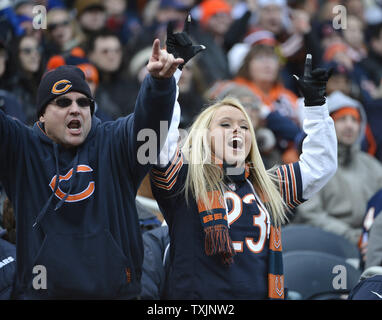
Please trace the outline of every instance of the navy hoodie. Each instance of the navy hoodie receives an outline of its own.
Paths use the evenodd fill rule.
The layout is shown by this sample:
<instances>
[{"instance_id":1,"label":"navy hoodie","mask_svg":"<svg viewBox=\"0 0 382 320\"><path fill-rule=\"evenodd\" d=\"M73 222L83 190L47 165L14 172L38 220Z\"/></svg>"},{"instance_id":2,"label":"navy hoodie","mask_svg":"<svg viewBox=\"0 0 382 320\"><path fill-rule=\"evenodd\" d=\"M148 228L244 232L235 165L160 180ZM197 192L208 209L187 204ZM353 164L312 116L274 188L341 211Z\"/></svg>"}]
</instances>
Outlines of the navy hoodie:
<instances>
[{"instance_id":1,"label":"navy hoodie","mask_svg":"<svg viewBox=\"0 0 382 320\"><path fill-rule=\"evenodd\" d=\"M17 227L17 274L16 278L17 298L37 299L60 298L136 298L140 292L140 281L143 256L143 247L135 203L137 189L150 168L150 164L142 165L137 162L137 150L147 141L138 141L137 133L142 129L149 128L155 131L159 137L161 120L170 122L176 93L175 79L155 79L148 75L145 79L139 92L134 113L117 121L102 123L93 115L91 129L84 143L77 148L65 149L46 136L41 123L36 123L33 128L29 128L0 112L0 179L14 207ZM158 138L156 153L160 151ZM59 175L60 179L56 186L55 179ZM43 284L46 279L46 290Z\"/></svg>"}]
</instances>

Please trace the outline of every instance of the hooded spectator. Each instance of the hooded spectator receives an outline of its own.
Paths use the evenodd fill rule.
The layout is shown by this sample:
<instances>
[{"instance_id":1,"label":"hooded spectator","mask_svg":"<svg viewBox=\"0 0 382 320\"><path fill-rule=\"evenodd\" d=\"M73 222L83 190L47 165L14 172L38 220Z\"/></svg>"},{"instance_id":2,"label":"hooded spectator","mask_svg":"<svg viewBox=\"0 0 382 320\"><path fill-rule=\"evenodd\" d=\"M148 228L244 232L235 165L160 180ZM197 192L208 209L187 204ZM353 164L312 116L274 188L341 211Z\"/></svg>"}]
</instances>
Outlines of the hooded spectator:
<instances>
[{"instance_id":1,"label":"hooded spectator","mask_svg":"<svg viewBox=\"0 0 382 320\"><path fill-rule=\"evenodd\" d=\"M336 174L321 191L308 201L299 207L295 222L306 223L343 236L356 245L361 235L364 214L368 200L379 190L382 184L382 166L380 162L366 153L360 150L360 144L366 123L366 119L361 103L337 91L332 93L328 98L329 111L334 121L338 142L338 168Z\"/></svg>"}]
</instances>

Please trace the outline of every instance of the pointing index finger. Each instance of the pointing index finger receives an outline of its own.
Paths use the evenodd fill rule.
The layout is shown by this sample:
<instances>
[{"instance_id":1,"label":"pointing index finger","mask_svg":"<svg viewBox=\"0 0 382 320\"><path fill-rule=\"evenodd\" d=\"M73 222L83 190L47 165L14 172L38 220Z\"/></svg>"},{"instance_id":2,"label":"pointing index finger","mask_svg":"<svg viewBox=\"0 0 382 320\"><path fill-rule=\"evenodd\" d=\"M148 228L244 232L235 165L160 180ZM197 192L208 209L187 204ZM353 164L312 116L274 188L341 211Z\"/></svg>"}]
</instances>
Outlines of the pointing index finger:
<instances>
[{"instance_id":1,"label":"pointing index finger","mask_svg":"<svg viewBox=\"0 0 382 320\"><path fill-rule=\"evenodd\" d=\"M171 36L173 33L173 22L171 21L169 21L167 25L167 37Z\"/></svg>"},{"instance_id":2,"label":"pointing index finger","mask_svg":"<svg viewBox=\"0 0 382 320\"><path fill-rule=\"evenodd\" d=\"M155 59L159 59L160 55L160 41L159 39L155 39L153 43L152 52L152 57Z\"/></svg>"},{"instance_id":3,"label":"pointing index finger","mask_svg":"<svg viewBox=\"0 0 382 320\"><path fill-rule=\"evenodd\" d=\"M304 77L311 77L312 65L312 56L311 54L307 54L306 57L304 69Z\"/></svg>"},{"instance_id":4,"label":"pointing index finger","mask_svg":"<svg viewBox=\"0 0 382 320\"><path fill-rule=\"evenodd\" d=\"M189 31L189 27L191 23L191 16L189 13L184 24L183 32L187 33L188 35Z\"/></svg>"}]
</instances>

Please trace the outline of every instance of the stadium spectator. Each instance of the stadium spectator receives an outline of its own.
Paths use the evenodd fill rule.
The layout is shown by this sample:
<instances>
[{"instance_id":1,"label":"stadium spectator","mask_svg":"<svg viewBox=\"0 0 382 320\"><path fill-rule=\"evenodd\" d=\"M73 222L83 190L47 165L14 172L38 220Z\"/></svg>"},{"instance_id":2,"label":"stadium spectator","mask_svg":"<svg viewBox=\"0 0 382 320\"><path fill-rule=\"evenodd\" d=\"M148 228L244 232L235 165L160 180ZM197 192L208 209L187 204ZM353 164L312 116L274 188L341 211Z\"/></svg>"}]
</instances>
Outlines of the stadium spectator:
<instances>
[{"instance_id":1,"label":"stadium spectator","mask_svg":"<svg viewBox=\"0 0 382 320\"><path fill-rule=\"evenodd\" d=\"M353 91L354 93L353 84L351 78L351 72L345 66L334 61L325 64L325 67L333 69L332 75L328 81L327 86L327 92L326 90L328 96L335 91L340 91L344 94L348 96L352 96Z\"/></svg>"},{"instance_id":2,"label":"stadium spectator","mask_svg":"<svg viewBox=\"0 0 382 320\"><path fill-rule=\"evenodd\" d=\"M137 158L137 150L143 144L137 142L137 135L140 129L150 128L159 133L160 120L170 121L175 97L175 81L172 76L176 69L184 60L175 58L164 50L160 50L160 42L156 39L148 67L149 73L138 96L135 113L118 121L102 124L93 116L94 110L93 98L82 71L74 66L62 66L46 74L38 87L37 112L40 119L31 130L0 112L0 172L1 181L15 208L17 235L17 256L16 297L20 299L29 298L116 298L135 299L140 293L140 280L143 255L141 235L135 204L136 190L151 164L141 164ZM34 290L32 269L36 264L45 266L47 274L47 290ZM64 267L69 260L71 267Z\"/></svg>"},{"instance_id":3,"label":"stadium spectator","mask_svg":"<svg viewBox=\"0 0 382 320\"><path fill-rule=\"evenodd\" d=\"M237 98L242 103L248 114L255 130L257 143L264 162L265 167L269 169L275 165L282 164L281 154L277 145L276 136L292 143L293 143L298 136L302 134L302 130L289 118L281 115L278 111L270 111L254 93L250 88L244 85L238 84L233 81L222 81L215 84L209 91L209 100L221 100L226 96L232 96Z\"/></svg>"},{"instance_id":4,"label":"stadium spectator","mask_svg":"<svg viewBox=\"0 0 382 320\"><path fill-rule=\"evenodd\" d=\"M175 31L181 30L188 12L195 18L190 31L192 40L205 45L207 50L184 66L182 76L178 83L181 111L180 128L189 128L196 116L211 98L210 92L214 92L215 96L229 92L227 84L242 87L233 81L247 53L259 44L273 46L279 58L277 82L297 96L301 95L291 75L303 73L305 53L313 53L313 66L334 67L334 71L326 86L328 95L338 90L350 97L361 102L368 121L364 131L361 127L361 149L382 162L382 59L382 8L380 0L340 0L328 1L306 0L125 0L0 0L0 111L29 125L35 123L37 87L42 75L52 65L44 63L54 55L60 55L60 63L78 65L85 74L86 80L95 99L95 115L102 121L125 116L133 111L139 88L147 73L146 65L151 56L152 44L156 37L164 43L168 22L172 20ZM281 163L280 153L286 151L284 162L296 161L304 136L300 127L303 106L301 97L296 103L302 108L296 111L299 121L287 119L276 110L264 112L255 105L248 106L247 110L256 129L256 139L266 167ZM374 184L370 171L362 166L341 165L339 172L344 170L356 179L371 180L366 188ZM343 201L354 210L350 214L360 221L362 209L357 208L361 192L353 186ZM108 34L101 40L101 49L89 64L89 55L79 56L80 48L86 50L96 37ZM44 5L47 10L47 30L36 27L35 22L45 22L35 18L34 5ZM139 218L143 230L158 225L158 221L151 221L152 216L138 210L138 215L142 212L144 220ZM137 192L142 195L149 195L146 204L153 199L147 176ZM338 19L341 12L334 10L346 7L347 19ZM4 184L0 189L0 217L4 194ZM377 227L370 230L369 236L378 239ZM340 146L340 161L346 158L345 148ZM372 192L368 190L362 200L365 204ZM268 73L260 70L255 73L261 77ZM283 105L289 100L283 98L277 104ZM20 40L25 50L18 50ZM37 61L40 61L38 71L34 71ZM114 38L119 38L119 51ZM97 70L90 66L96 63ZM334 22L340 22L340 29ZM350 200L358 202L355 206ZM99 84L97 89L97 71Z\"/></svg>"},{"instance_id":5,"label":"stadium spectator","mask_svg":"<svg viewBox=\"0 0 382 320\"><path fill-rule=\"evenodd\" d=\"M143 234L144 254L144 260L142 268L142 276L141 283L142 285L141 298L145 300L158 300L165 299L166 285L166 280L168 276L169 268L168 253L170 240L167 225L166 225L147 232Z\"/></svg>"},{"instance_id":6,"label":"stadium spectator","mask_svg":"<svg viewBox=\"0 0 382 320\"><path fill-rule=\"evenodd\" d=\"M15 66L17 77L17 81L12 89L13 93L19 100L26 118L26 124L31 125L37 120L36 115L36 108L37 88L44 70L44 64L43 49L40 43L34 36L25 35L15 39L12 58Z\"/></svg>"},{"instance_id":7,"label":"stadium spectator","mask_svg":"<svg viewBox=\"0 0 382 320\"><path fill-rule=\"evenodd\" d=\"M341 0L340 3L344 6L346 7L348 17L353 16L359 19L360 22L364 23L365 19L365 1L359 0Z\"/></svg>"},{"instance_id":8,"label":"stadium spectator","mask_svg":"<svg viewBox=\"0 0 382 320\"><path fill-rule=\"evenodd\" d=\"M338 168L336 173L326 186L311 199L298 207L295 222L310 224L343 236L357 245L361 235L363 218L368 200L382 186L382 164L377 160L364 152L360 151L360 144L366 123L366 119L361 104L357 101L346 96L340 92L333 92L328 98L328 105L330 113L334 120L338 142Z\"/></svg>"},{"instance_id":9,"label":"stadium spectator","mask_svg":"<svg viewBox=\"0 0 382 320\"><path fill-rule=\"evenodd\" d=\"M4 44L0 40L0 108L7 114L24 122L26 121L26 117L20 104L15 95L11 93L10 89L12 88L11 81L7 81L7 74L9 74L8 70L9 66L8 62L9 58L9 54Z\"/></svg>"},{"instance_id":10,"label":"stadium spectator","mask_svg":"<svg viewBox=\"0 0 382 320\"><path fill-rule=\"evenodd\" d=\"M205 82L208 87L213 85L217 80L231 79L231 74L229 69L227 56L224 47L224 35L228 30L232 22L231 11L232 9L230 4L224 0L203 0L199 5L199 12L200 16L199 23L195 23L195 25L190 31L190 35L195 41L204 45L208 48L204 54L197 59L194 63L197 63L202 73Z\"/></svg>"},{"instance_id":11,"label":"stadium spectator","mask_svg":"<svg viewBox=\"0 0 382 320\"><path fill-rule=\"evenodd\" d=\"M358 62L367 56L366 43L364 37L364 30L365 26L362 20L356 16L347 14L347 27L342 32L345 43L348 45L349 55L351 56L353 61Z\"/></svg>"},{"instance_id":12,"label":"stadium spectator","mask_svg":"<svg viewBox=\"0 0 382 320\"><path fill-rule=\"evenodd\" d=\"M307 59L305 75L298 83L305 95L306 117L312 121L305 121L308 136L300 162L278 168L278 183L274 184L264 168L257 146L251 121L240 102L234 98L227 97L202 111L196 119L184 144L180 149L177 135L170 136L164 148L171 150L170 157L159 158L158 164L151 171L153 192L168 223L170 236L170 262L165 296L170 299L284 299L280 229L284 216L284 201L292 208L321 188L336 171L336 142L333 121L329 116L323 95L328 74L324 69L311 71L311 60ZM294 177L294 183L287 183L288 176ZM258 227L256 232L253 227L254 222Z\"/></svg>"},{"instance_id":13,"label":"stadium spectator","mask_svg":"<svg viewBox=\"0 0 382 320\"><path fill-rule=\"evenodd\" d=\"M91 36L91 35L100 31L105 28L106 24L107 15L103 0L76 0L75 5L76 13L77 13L76 17L79 23L81 29L85 34L87 36Z\"/></svg>"},{"instance_id":14,"label":"stadium spectator","mask_svg":"<svg viewBox=\"0 0 382 320\"><path fill-rule=\"evenodd\" d=\"M255 94L270 111L278 111L281 115L289 118L294 121L300 127L297 105L297 96L291 91L285 88L279 79L280 67L279 55L278 57L273 46L259 44L252 47L245 58L243 63L236 76L235 82L239 84L245 85L252 90ZM294 141L287 141L279 136L276 137L279 139L278 144L282 154L282 161L285 163L290 163L298 160L298 153L294 145Z\"/></svg>"},{"instance_id":15,"label":"stadium spectator","mask_svg":"<svg viewBox=\"0 0 382 320\"><path fill-rule=\"evenodd\" d=\"M99 76L98 71L94 65L89 62L85 55L85 53L80 47L76 47L71 50L69 55L67 54L62 56L60 55L56 55L52 57L48 60L46 69L49 71L55 69L60 66L65 65L74 65L83 71L85 75L85 79L88 85L93 96L94 96L99 83ZM94 113L102 122L112 120L112 118L103 112L99 105L97 101L95 101L95 109Z\"/></svg>"},{"instance_id":16,"label":"stadium spectator","mask_svg":"<svg viewBox=\"0 0 382 320\"><path fill-rule=\"evenodd\" d=\"M182 71L182 75L178 83L179 89L179 95L178 100L181 107L181 117L180 128L189 128L192 124L196 116L207 102L204 96L204 92L206 92L207 85L204 78L199 66L195 59L195 61L193 60L183 67Z\"/></svg>"},{"instance_id":17,"label":"stadium spectator","mask_svg":"<svg viewBox=\"0 0 382 320\"><path fill-rule=\"evenodd\" d=\"M367 269L374 266L382 266L382 215L380 214L382 211L382 189L374 194L368 202L366 213L363 220L363 231L358 245L361 251L362 259L361 269Z\"/></svg>"},{"instance_id":18,"label":"stadium spectator","mask_svg":"<svg viewBox=\"0 0 382 320\"><path fill-rule=\"evenodd\" d=\"M260 44L253 46L246 56L241 67L238 72L235 79L236 82L247 86L254 92L269 109L270 111L277 110L283 115L288 117L298 123L297 106L297 96L292 92L284 87L279 78L279 73L281 67L279 57L276 52L274 46L270 46Z\"/></svg>"},{"instance_id":19,"label":"stadium spectator","mask_svg":"<svg viewBox=\"0 0 382 320\"><path fill-rule=\"evenodd\" d=\"M382 266L382 246L381 248L382 240L382 215L378 215L375 219L371 228L369 232L369 236L366 255L365 268L366 269L372 266Z\"/></svg>"},{"instance_id":20,"label":"stadium spectator","mask_svg":"<svg viewBox=\"0 0 382 320\"><path fill-rule=\"evenodd\" d=\"M128 48L134 56L139 51L151 45L153 39L157 38L164 42L166 39L167 26L170 21L174 24L175 31L179 31L183 27L189 8L188 4L181 0L154 0L148 2L144 8L142 14L142 20L143 28L138 34L129 41Z\"/></svg>"},{"instance_id":21,"label":"stadium spectator","mask_svg":"<svg viewBox=\"0 0 382 320\"><path fill-rule=\"evenodd\" d=\"M334 61L345 66L349 70L357 77L366 76L365 72L358 63L367 56L366 44L364 40L364 24L355 16L347 16L347 27L340 34L331 30L332 36L335 35L332 42L328 44L324 51L323 60L326 62ZM331 26L327 25L327 28L334 28Z\"/></svg>"},{"instance_id":22,"label":"stadium spectator","mask_svg":"<svg viewBox=\"0 0 382 320\"><path fill-rule=\"evenodd\" d=\"M183 128L188 128L192 123L193 119L206 102L204 95L206 91L206 85L199 67L195 61L196 60L191 60L182 68L182 74L178 83L179 93L178 101L182 103L182 109L180 127ZM143 80L147 72L146 67L145 67L149 58L150 48L146 47L141 50L137 51L131 59L129 65L129 74L135 82L140 84Z\"/></svg>"},{"instance_id":23,"label":"stadium spectator","mask_svg":"<svg viewBox=\"0 0 382 320\"><path fill-rule=\"evenodd\" d=\"M36 37L37 40L40 41L42 40L42 30L34 28L33 24L33 20L34 16L33 9L35 5L34 1L30 0L16 0L13 5L13 9L16 16L15 20L17 24L17 29L22 31L17 35L30 35Z\"/></svg>"},{"instance_id":24,"label":"stadium spectator","mask_svg":"<svg viewBox=\"0 0 382 320\"><path fill-rule=\"evenodd\" d=\"M318 4L308 0L296 1L274 0L258 0L255 7L249 6L249 11L234 23L238 24L237 32L230 36L238 42L249 38L251 34L262 33L266 32L271 33L276 43L278 52L282 61L283 66L281 74L282 80L285 86L296 94L299 94L292 77L293 74L301 74L304 63L305 56L308 52L313 55L313 65L317 66L321 60L321 55L320 40L317 33L317 24L314 18L314 14ZM231 47L234 41L230 40ZM232 27L231 31L236 27Z\"/></svg>"},{"instance_id":25,"label":"stadium spectator","mask_svg":"<svg viewBox=\"0 0 382 320\"><path fill-rule=\"evenodd\" d=\"M134 102L136 98L139 87L126 75L126 54L118 36L109 31L103 31L90 38L87 50L87 55L89 59L96 67L99 73L99 84L96 91L95 96L101 110L107 115L113 119L120 117L133 112L134 108Z\"/></svg>"},{"instance_id":26,"label":"stadium spectator","mask_svg":"<svg viewBox=\"0 0 382 320\"><path fill-rule=\"evenodd\" d=\"M373 84L372 88L370 90L372 99L377 99L382 97L382 39L382 22L380 23L369 27L367 31L367 35L368 55L360 63L361 67L365 70Z\"/></svg>"},{"instance_id":27,"label":"stadium spectator","mask_svg":"<svg viewBox=\"0 0 382 320\"><path fill-rule=\"evenodd\" d=\"M132 10L129 10L129 6L130 2L123 0L103 0L107 15L106 28L117 35L120 39L122 44L126 45L130 39L137 35L141 30L142 28L140 19L137 13Z\"/></svg>"},{"instance_id":28,"label":"stadium spectator","mask_svg":"<svg viewBox=\"0 0 382 320\"><path fill-rule=\"evenodd\" d=\"M45 50L47 58L49 58L53 55L61 54L65 54L71 51L75 47L82 45L84 45L85 38L77 22L73 17L73 14L68 9L62 8L54 8L49 10L47 16L47 29L45 33L46 39Z\"/></svg>"}]
</instances>

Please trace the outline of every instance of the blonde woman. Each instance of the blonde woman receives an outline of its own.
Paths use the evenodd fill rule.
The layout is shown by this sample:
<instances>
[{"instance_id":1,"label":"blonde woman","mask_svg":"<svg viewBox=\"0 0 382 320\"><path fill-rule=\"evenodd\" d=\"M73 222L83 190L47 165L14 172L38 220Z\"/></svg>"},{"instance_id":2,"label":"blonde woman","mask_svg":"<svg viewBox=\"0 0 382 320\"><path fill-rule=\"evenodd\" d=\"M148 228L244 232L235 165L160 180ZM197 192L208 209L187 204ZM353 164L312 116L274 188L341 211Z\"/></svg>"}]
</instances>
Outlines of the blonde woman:
<instances>
[{"instance_id":1,"label":"blonde woman","mask_svg":"<svg viewBox=\"0 0 382 320\"><path fill-rule=\"evenodd\" d=\"M158 164L151 171L152 189L169 227L170 237L170 267L165 296L170 299L284 299L284 284L280 227L286 220L286 210L294 208L322 188L335 172L337 167L337 144L333 121L329 116L325 98L325 85L330 74L324 69L311 70L311 56L306 61L304 77L296 80L305 98L305 114L304 129L307 135L303 144L303 152L298 162L276 168L270 171L265 170L256 142L254 130L245 109L237 99L227 97L204 110L196 119L182 148L177 147L177 120L171 123L169 136L161 152ZM175 105L173 119L179 119L179 105Z\"/></svg>"}]
</instances>

